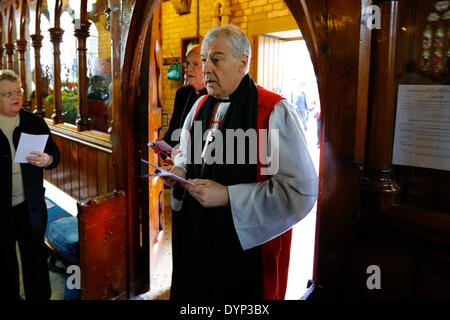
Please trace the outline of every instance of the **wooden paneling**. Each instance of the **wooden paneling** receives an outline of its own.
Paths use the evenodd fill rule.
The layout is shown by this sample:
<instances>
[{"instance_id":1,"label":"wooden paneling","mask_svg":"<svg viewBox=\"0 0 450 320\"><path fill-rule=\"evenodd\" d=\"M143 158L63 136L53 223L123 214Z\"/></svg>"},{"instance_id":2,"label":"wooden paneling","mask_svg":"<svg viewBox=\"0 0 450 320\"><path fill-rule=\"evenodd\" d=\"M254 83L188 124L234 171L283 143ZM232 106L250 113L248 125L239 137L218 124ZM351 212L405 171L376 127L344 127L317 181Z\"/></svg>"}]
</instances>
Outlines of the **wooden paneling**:
<instances>
[{"instance_id":1,"label":"wooden paneling","mask_svg":"<svg viewBox=\"0 0 450 320\"><path fill-rule=\"evenodd\" d=\"M88 198L102 195L114 190L115 183L114 178L115 177L112 162L112 154L109 152L78 140L75 140L70 137L59 134L53 134L53 138L60 149L61 155L61 160L59 166L52 170L45 172L45 179L77 200L84 200Z\"/></svg>"},{"instance_id":2,"label":"wooden paneling","mask_svg":"<svg viewBox=\"0 0 450 320\"><path fill-rule=\"evenodd\" d=\"M380 189L375 202L362 201L363 210L359 220L360 234L359 233L358 277L354 282L358 296L365 298L448 298L450 290L450 190L448 186L450 175L448 171L409 166L394 165L390 174L395 117L392 113L396 108L398 85L403 84L437 85L448 84L449 67L438 70L424 70L422 64L422 50L435 48L436 39L429 48L423 38L426 25L434 25L430 13L434 11L439 1L418 0L386 1L381 3L383 17L392 16L391 22L398 18L398 25L393 29L393 24L382 23L381 37L376 30L372 36L378 41L372 43L371 96L379 96L369 102L370 115L369 120L369 143L366 148L366 166L378 169L378 174L384 187ZM382 284L381 290L367 290L365 280L369 276L364 272L369 264L379 265L381 270ZM383 200L383 195L397 182L400 188L394 205ZM436 29L442 26L446 31L450 26L450 20L442 19L435 25ZM374 61L384 61L381 65L374 67ZM384 54L377 57L384 46L386 49ZM448 38L446 43L444 38L443 48L447 48ZM397 50L386 50L389 45ZM373 75L381 76L377 82ZM434 57L431 64L438 62ZM391 34L386 34L391 27Z\"/></svg>"}]
</instances>

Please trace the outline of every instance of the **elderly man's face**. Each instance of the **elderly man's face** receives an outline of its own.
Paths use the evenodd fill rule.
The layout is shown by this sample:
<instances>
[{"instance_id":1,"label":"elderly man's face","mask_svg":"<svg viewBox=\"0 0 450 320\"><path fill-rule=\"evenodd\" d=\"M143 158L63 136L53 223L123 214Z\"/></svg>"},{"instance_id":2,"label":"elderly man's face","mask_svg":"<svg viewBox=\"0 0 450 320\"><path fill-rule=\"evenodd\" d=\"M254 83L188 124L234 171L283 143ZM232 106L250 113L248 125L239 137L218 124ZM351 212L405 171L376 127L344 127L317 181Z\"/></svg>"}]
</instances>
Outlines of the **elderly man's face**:
<instances>
[{"instance_id":1,"label":"elderly man's face","mask_svg":"<svg viewBox=\"0 0 450 320\"><path fill-rule=\"evenodd\" d=\"M203 75L206 88L209 94L217 98L224 98L229 96L236 90L245 74L246 67L248 63L248 56L244 55L238 58L233 57L231 44L227 37L223 35L217 37L216 41L210 43L202 48Z\"/></svg>"},{"instance_id":2,"label":"elderly man's face","mask_svg":"<svg viewBox=\"0 0 450 320\"><path fill-rule=\"evenodd\" d=\"M202 70L202 63L200 55L200 46L192 50L187 56L185 62L186 63L185 67L185 71L189 85L193 86L196 91L202 90L205 86L203 81Z\"/></svg>"},{"instance_id":3,"label":"elderly man's face","mask_svg":"<svg viewBox=\"0 0 450 320\"><path fill-rule=\"evenodd\" d=\"M12 82L8 80L2 80L0 83L0 114L7 116L12 117L18 114L21 109L23 102L23 95L19 83L15 82Z\"/></svg>"}]
</instances>

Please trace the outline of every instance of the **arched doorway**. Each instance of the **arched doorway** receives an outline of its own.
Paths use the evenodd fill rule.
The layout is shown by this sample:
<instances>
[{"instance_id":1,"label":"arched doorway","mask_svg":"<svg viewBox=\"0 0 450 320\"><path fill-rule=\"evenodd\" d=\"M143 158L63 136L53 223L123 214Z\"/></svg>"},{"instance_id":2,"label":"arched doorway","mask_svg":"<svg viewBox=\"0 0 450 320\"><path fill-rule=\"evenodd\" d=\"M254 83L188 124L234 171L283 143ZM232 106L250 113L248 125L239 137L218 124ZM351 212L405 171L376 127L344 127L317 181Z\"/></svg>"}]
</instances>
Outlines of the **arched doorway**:
<instances>
[{"instance_id":1,"label":"arched doorway","mask_svg":"<svg viewBox=\"0 0 450 320\"><path fill-rule=\"evenodd\" d=\"M351 260L354 255L354 227L351 221L357 216L358 195L351 187L336 189L336 185L359 185L361 176L359 163L364 160L365 124L367 111L363 102L367 96L367 75L368 65L366 61L370 39L360 27L361 4L358 0L350 4L332 4L325 1L292 1L285 1L304 37L316 74L320 96L322 125L319 198L317 206L317 226L315 250L313 281L320 277L325 282L337 286L352 278L352 264ZM346 39L342 39L343 32L328 20L331 8L351 13L351 19L339 26L346 31ZM358 83L352 92L343 96L341 91L348 90L345 82ZM345 117L341 116L339 108L342 105L349 105ZM124 70L125 77L129 80L132 72L131 68ZM129 111L124 100L122 115ZM353 45L342 47L342 41L346 41ZM135 160L129 157L125 163L132 164ZM325 208L328 216L323 216L319 213ZM342 15L332 14L333 19L338 19ZM129 47L130 52L136 48L136 40L133 48ZM131 140L122 140L124 146ZM334 33L342 37L333 37ZM336 78L345 80L336 82ZM130 90L127 85L124 90ZM156 2L148 5L152 7ZM132 53L128 56L132 60ZM132 101L137 101L135 96Z\"/></svg>"}]
</instances>

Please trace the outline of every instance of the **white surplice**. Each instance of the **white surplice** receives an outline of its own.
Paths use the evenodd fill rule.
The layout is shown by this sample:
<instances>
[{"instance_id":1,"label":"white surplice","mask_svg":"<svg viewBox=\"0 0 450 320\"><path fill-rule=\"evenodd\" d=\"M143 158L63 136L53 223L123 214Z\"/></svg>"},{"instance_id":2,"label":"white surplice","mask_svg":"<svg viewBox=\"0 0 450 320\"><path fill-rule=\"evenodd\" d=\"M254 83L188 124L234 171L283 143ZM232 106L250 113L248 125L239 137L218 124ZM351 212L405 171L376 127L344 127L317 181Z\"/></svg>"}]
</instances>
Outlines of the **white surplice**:
<instances>
[{"instance_id":1,"label":"white surplice","mask_svg":"<svg viewBox=\"0 0 450 320\"><path fill-rule=\"evenodd\" d=\"M274 238L288 230L310 212L314 205L318 194L318 179L313 162L310 156L298 112L290 103L283 99L276 104L269 118L268 133L273 129L278 129L279 137L279 142L270 153L279 152L279 158L273 157L271 164L278 168L278 172L261 182L247 183L228 186L232 214L235 228L243 249L246 250L262 244ZM193 106L184 123L180 138L180 143L178 147L181 151L174 158L174 165L183 168L186 172L187 162L187 148L190 130L198 103L202 100L201 96ZM172 196L172 207L178 211L181 207L181 202ZM267 145L271 147L271 137L269 133Z\"/></svg>"}]
</instances>

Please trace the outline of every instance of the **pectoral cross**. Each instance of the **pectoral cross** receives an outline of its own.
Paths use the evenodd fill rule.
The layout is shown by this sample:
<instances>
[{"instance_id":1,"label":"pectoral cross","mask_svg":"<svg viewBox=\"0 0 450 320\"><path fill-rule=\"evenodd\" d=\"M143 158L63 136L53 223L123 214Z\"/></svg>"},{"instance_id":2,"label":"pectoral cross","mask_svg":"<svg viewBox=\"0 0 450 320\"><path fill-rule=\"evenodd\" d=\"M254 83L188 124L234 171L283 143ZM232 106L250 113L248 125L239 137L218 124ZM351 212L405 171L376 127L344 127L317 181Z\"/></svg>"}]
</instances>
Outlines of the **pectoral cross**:
<instances>
[{"instance_id":1,"label":"pectoral cross","mask_svg":"<svg viewBox=\"0 0 450 320\"><path fill-rule=\"evenodd\" d=\"M212 129L214 130L209 130L207 135L203 151L201 157L203 159L203 163L206 156L206 154L208 150L209 143L213 142L214 141L214 137L217 129Z\"/></svg>"}]
</instances>

